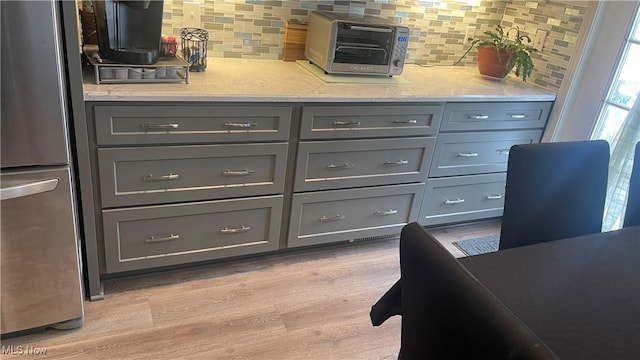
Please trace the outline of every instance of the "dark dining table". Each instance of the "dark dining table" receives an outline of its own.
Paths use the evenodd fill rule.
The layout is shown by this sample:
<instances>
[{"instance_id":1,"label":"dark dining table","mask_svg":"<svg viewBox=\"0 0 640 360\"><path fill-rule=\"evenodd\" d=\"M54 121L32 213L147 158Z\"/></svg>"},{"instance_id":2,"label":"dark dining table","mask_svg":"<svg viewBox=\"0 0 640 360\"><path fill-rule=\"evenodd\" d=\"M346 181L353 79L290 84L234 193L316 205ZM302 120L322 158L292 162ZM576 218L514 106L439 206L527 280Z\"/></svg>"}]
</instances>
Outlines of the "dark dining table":
<instances>
[{"instance_id":1,"label":"dark dining table","mask_svg":"<svg viewBox=\"0 0 640 360\"><path fill-rule=\"evenodd\" d=\"M496 252L459 259L460 263L488 289L560 358L582 360L595 359L640 360L640 225L619 230L502 250Z\"/></svg>"}]
</instances>

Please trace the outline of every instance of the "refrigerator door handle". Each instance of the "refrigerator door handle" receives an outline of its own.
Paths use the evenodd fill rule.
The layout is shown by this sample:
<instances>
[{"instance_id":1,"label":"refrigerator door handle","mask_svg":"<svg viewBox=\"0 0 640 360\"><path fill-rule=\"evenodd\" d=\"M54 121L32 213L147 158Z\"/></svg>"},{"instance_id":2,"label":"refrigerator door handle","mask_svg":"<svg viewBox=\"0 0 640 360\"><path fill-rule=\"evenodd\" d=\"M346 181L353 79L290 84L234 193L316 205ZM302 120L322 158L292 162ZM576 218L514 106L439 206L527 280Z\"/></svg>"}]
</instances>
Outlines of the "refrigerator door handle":
<instances>
[{"instance_id":1,"label":"refrigerator door handle","mask_svg":"<svg viewBox=\"0 0 640 360\"><path fill-rule=\"evenodd\" d=\"M5 187L0 189L0 200L7 200L15 198L24 197L54 190L58 186L59 179L55 178L33 182L17 185Z\"/></svg>"}]
</instances>

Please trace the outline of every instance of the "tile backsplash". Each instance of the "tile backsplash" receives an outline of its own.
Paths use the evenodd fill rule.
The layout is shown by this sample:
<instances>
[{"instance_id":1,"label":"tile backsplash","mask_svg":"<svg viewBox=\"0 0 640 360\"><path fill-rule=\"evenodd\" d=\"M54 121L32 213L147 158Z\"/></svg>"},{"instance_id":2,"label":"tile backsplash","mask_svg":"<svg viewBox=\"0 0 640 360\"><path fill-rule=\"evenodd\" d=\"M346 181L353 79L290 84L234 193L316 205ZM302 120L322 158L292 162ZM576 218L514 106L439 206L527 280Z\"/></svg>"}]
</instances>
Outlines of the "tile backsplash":
<instances>
[{"instance_id":1,"label":"tile backsplash","mask_svg":"<svg viewBox=\"0 0 640 360\"><path fill-rule=\"evenodd\" d=\"M533 54L535 67L533 75L529 81L553 91L559 88L568 65L576 48L576 43L586 11L583 2L526 1L454 0L431 1L419 0L346 0L326 1L304 0L191 0L187 2L199 4L200 14L198 21L201 27L209 32L208 57L220 58L282 59L285 22L293 18L305 22L309 12L315 10L374 15L408 26L411 32L407 57L407 62L428 66L457 64L467 66L476 66L475 58L476 52L464 38L468 27L474 27L476 36L483 36L483 32L501 24L504 28L517 27L533 39L538 29L548 32L543 51ZM163 34L179 36L184 23L183 0L164 0Z\"/></svg>"}]
</instances>

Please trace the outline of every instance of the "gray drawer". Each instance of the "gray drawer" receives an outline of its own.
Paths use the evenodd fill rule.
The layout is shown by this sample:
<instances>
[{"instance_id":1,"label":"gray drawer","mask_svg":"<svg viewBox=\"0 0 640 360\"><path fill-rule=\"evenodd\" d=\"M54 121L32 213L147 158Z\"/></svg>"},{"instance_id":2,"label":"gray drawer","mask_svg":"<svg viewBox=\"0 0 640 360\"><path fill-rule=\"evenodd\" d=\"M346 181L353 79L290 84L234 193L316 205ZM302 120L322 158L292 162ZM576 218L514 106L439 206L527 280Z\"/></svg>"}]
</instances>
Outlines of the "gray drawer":
<instances>
[{"instance_id":1,"label":"gray drawer","mask_svg":"<svg viewBox=\"0 0 640 360\"><path fill-rule=\"evenodd\" d=\"M101 184L100 188L103 207L108 207L175 202L282 193L284 189L284 178L288 144L284 143L271 143L267 144L171 146L136 148L110 148L98 150L98 158Z\"/></svg>"},{"instance_id":2,"label":"gray drawer","mask_svg":"<svg viewBox=\"0 0 640 360\"><path fill-rule=\"evenodd\" d=\"M430 179L427 182L418 222L423 225L431 225L466 221L501 216L503 208L506 178L506 172L496 174L490 174Z\"/></svg>"},{"instance_id":3,"label":"gray drawer","mask_svg":"<svg viewBox=\"0 0 640 360\"><path fill-rule=\"evenodd\" d=\"M527 144L539 142L543 130L518 130L516 131L499 131L472 133L445 133L438 136L429 176L434 177L499 172L506 171L509 151L512 146L518 144Z\"/></svg>"},{"instance_id":4,"label":"gray drawer","mask_svg":"<svg viewBox=\"0 0 640 360\"><path fill-rule=\"evenodd\" d=\"M373 104L364 106L304 106L302 110L302 117L300 139L325 139L348 138L377 137L412 136L435 135L438 130L444 106L440 104L420 105L413 106L405 105L382 105Z\"/></svg>"},{"instance_id":5,"label":"gray drawer","mask_svg":"<svg viewBox=\"0 0 640 360\"><path fill-rule=\"evenodd\" d=\"M398 183L422 182L426 180L435 142L435 137L367 140L353 140L310 142L300 142L296 164L295 181L295 191L304 191L391 184Z\"/></svg>"},{"instance_id":6,"label":"gray drawer","mask_svg":"<svg viewBox=\"0 0 640 360\"><path fill-rule=\"evenodd\" d=\"M277 250L279 243L279 232L283 200L282 195L244 199L224 200L175 205L153 206L123 209L103 210L105 256L107 273L111 273L193 262Z\"/></svg>"},{"instance_id":7,"label":"gray drawer","mask_svg":"<svg viewBox=\"0 0 640 360\"><path fill-rule=\"evenodd\" d=\"M445 107L442 123L440 131L493 130L524 129L544 128L553 102L497 102L493 103L479 102L477 103L447 103Z\"/></svg>"},{"instance_id":8,"label":"gray drawer","mask_svg":"<svg viewBox=\"0 0 640 360\"><path fill-rule=\"evenodd\" d=\"M373 237L394 236L399 234L403 226L412 221L416 221L425 183L414 184L344 190L338 190L298 194L293 194L290 227L289 225L288 247L295 247L341 241L365 239Z\"/></svg>"},{"instance_id":9,"label":"gray drawer","mask_svg":"<svg viewBox=\"0 0 640 360\"><path fill-rule=\"evenodd\" d=\"M286 141L289 137L292 112L292 108L288 106L273 107L269 106L246 106L242 107L222 106L169 106L165 105L149 106L131 106L97 105L94 110L97 143L101 145L154 144L222 142L245 141Z\"/></svg>"}]
</instances>

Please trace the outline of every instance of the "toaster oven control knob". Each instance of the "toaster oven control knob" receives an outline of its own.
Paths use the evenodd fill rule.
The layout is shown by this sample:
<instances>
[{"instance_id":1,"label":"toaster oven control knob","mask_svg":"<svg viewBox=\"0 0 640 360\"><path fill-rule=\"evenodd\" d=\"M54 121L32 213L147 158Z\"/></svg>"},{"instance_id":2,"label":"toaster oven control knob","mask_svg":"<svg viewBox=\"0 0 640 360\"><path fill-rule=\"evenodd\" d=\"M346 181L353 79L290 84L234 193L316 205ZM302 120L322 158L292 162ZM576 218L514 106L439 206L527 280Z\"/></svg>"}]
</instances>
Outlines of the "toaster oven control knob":
<instances>
[{"instance_id":1,"label":"toaster oven control knob","mask_svg":"<svg viewBox=\"0 0 640 360\"><path fill-rule=\"evenodd\" d=\"M393 63L394 66L398 67L402 66L402 61L398 59L399 60L394 60Z\"/></svg>"}]
</instances>

